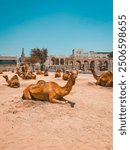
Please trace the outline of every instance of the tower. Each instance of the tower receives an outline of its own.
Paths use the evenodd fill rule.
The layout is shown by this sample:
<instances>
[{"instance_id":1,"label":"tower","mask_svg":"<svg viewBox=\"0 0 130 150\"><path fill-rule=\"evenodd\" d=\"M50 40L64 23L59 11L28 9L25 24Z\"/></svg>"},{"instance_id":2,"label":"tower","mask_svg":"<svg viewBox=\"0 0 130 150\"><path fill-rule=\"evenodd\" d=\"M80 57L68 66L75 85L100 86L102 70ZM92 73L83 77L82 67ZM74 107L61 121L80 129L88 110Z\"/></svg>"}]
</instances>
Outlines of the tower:
<instances>
[{"instance_id":1,"label":"tower","mask_svg":"<svg viewBox=\"0 0 130 150\"><path fill-rule=\"evenodd\" d=\"M24 48L22 48L21 61L22 62L26 61L25 60L25 57Z\"/></svg>"}]
</instances>

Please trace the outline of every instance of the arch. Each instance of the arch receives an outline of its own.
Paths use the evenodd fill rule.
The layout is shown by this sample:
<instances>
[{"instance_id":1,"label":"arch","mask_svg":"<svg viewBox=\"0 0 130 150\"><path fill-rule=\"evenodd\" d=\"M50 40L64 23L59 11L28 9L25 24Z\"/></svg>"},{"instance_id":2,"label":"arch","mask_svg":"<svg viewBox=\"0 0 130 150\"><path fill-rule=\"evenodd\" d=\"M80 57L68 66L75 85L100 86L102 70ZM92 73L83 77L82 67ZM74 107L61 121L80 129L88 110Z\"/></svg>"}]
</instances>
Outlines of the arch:
<instances>
[{"instance_id":1,"label":"arch","mask_svg":"<svg viewBox=\"0 0 130 150\"><path fill-rule=\"evenodd\" d=\"M76 69L81 70L81 62L82 61L78 60L76 62Z\"/></svg>"},{"instance_id":2,"label":"arch","mask_svg":"<svg viewBox=\"0 0 130 150\"><path fill-rule=\"evenodd\" d=\"M64 65L64 59L62 57L60 60L60 65Z\"/></svg>"},{"instance_id":3,"label":"arch","mask_svg":"<svg viewBox=\"0 0 130 150\"><path fill-rule=\"evenodd\" d=\"M83 70L88 70L89 68L89 61L85 60L84 62L84 66Z\"/></svg>"},{"instance_id":4,"label":"arch","mask_svg":"<svg viewBox=\"0 0 130 150\"><path fill-rule=\"evenodd\" d=\"M104 61L104 71L107 70L108 70L108 61Z\"/></svg>"},{"instance_id":5,"label":"arch","mask_svg":"<svg viewBox=\"0 0 130 150\"><path fill-rule=\"evenodd\" d=\"M55 65L56 63L56 59L57 58L53 57L51 59L51 65Z\"/></svg>"},{"instance_id":6,"label":"arch","mask_svg":"<svg viewBox=\"0 0 130 150\"><path fill-rule=\"evenodd\" d=\"M60 59L56 58L56 65L59 65L59 60Z\"/></svg>"},{"instance_id":7,"label":"arch","mask_svg":"<svg viewBox=\"0 0 130 150\"><path fill-rule=\"evenodd\" d=\"M98 70L102 71L102 64L103 64L101 60L98 60L97 63Z\"/></svg>"},{"instance_id":8,"label":"arch","mask_svg":"<svg viewBox=\"0 0 130 150\"><path fill-rule=\"evenodd\" d=\"M93 59L90 63L90 68L95 68L95 61Z\"/></svg>"}]
</instances>

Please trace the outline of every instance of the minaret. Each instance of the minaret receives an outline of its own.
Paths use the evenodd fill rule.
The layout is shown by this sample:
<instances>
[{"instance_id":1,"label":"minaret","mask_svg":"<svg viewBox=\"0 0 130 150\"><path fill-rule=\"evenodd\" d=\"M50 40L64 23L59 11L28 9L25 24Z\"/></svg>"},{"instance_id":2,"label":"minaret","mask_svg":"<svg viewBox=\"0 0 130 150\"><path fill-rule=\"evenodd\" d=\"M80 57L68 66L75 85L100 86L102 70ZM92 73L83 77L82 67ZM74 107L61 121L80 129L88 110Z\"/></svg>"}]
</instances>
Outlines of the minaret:
<instances>
[{"instance_id":1,"label":"minaret","mask_svg":"<svg viewBox=\"0 0 130 150\"><path fill-rule=\"evenodd\" d=\"M22 48L21 61L22 62L26 61L25 60L25 57L24 48Z\"/></svg>"}]
</instances>

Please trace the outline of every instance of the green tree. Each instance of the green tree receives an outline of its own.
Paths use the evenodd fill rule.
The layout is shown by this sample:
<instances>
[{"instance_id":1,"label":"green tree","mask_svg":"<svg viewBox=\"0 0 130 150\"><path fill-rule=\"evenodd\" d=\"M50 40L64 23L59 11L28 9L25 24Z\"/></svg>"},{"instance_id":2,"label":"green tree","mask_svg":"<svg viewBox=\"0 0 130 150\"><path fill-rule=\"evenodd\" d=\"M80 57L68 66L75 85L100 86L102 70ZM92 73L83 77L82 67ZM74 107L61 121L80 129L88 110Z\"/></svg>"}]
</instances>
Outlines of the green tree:
<instances>
[{"instance_id":1,"label":"green tree","mask_svg":"<svg viewBox=\"0 0 130 150\"><path fill-rule=\"evenodd\" d=\"M47 59L48 55L48 50L45 48L40 49L38 48L33 48L32 50L31 48L30 59L31 61L35 62L35 61L40 63L41 67L41 70L43 70L43 68L44 64Z\"/></svg>"},{"instance_id":2,"label":"green tree","mask_svg":"<svg viewBox=\"0 0 130 150\"><path fill-rule=\"evenodd\" d=\"M35 63L39 62L39 58L37 56L33 56L31 57L27 57L26 60L27 63L35 64Z\"/></svg>"},{"instance_id":3,"label":"green tree","mask_svg":"<svg viewBox=\"0 0 130 150\"><path fill-rule=\"evenodd\" d=\"M47 59L48 55L48 50L45 48L40 49L38 48L33 48L35 49L31 49L30 57L32 58L36 58L38 62L41 62L39 63L44 64Z\"/></svg>"}]
</instances>

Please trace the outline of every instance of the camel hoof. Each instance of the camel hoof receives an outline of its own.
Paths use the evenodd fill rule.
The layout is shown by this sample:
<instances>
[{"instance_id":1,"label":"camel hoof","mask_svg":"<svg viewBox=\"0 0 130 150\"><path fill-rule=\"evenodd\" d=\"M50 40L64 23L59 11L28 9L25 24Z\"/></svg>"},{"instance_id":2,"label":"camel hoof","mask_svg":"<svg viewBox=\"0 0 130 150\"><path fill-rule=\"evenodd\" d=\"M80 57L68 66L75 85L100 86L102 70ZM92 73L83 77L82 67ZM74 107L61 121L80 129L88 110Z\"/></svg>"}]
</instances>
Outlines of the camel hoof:
<instances>
[{"instance_id":1,"label":"camel hoof","mask_svg":"<svg viewBox=\"0 0 130 150\"><path fill-rule=\"evenodd\" d=\"M71 107L74 108L75 103L71 103Z\"/></svg>"}]
</instances>

